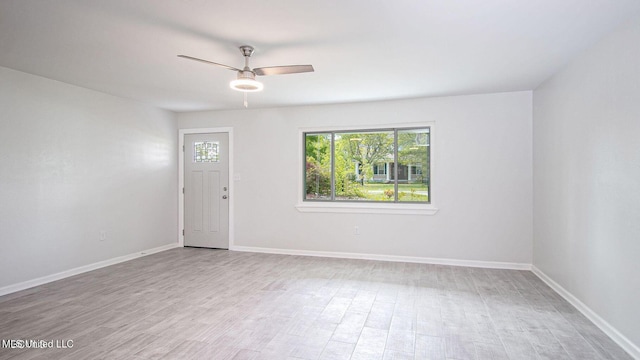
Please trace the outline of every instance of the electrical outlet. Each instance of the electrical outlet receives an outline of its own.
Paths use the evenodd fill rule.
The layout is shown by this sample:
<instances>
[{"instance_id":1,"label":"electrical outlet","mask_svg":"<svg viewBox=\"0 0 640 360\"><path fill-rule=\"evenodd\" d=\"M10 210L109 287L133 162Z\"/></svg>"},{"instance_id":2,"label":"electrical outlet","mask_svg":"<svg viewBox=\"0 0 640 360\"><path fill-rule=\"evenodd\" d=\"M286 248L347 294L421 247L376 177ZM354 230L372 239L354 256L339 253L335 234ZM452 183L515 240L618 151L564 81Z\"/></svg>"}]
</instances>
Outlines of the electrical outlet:
<instances>
[{"instance_id":1,"label":"electrical outlet","mask_svg":"<svg viewBox=\"0 0 640 360\"><path fill-rule=\"evenodd\" d=\"M360 235L360 233L359 226L354 226L354 235Z\"/></svg>"},{"instance_id":2,"label":"electrical outlet","mask_svg":"<svg viewBox=\"0 0 640 360\"><path fill-rule=\"evenodd\" d=\"M101 241L105 241L107 238L107 232L105 230L101 230L103 231L100 231L99 236L99 240Z\"/></svg>"}]
</instances>

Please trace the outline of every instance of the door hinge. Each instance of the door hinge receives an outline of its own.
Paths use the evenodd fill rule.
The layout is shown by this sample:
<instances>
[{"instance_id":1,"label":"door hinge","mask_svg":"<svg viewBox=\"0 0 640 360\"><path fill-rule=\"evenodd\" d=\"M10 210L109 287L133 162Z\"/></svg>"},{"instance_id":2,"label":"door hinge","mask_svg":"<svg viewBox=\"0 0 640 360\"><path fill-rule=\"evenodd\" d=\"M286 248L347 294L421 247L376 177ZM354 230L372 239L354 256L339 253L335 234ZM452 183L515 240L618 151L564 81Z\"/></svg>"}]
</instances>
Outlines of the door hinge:
<instances>
[{"instance_id":1,"label":"door hinge","mask_svg":"<svg viewBox=\"0 0 640 360\"><path fill-rule=\"evenodd\" d=\"M182 234L184 237L185 232L183 228L182 230Z\"/></svg>"},{"instance_id":2,"label":"door hinge","mask_svg":"<svg viewBox=\"0 0 640 360\"><path fill-rule=\"evenodd\" d=\"M183 195L185 190L183 186L182 191Z\"/></svg>"},{"instance_id":3,"label":"door hinge","mask_svg":"<svg viewBox=\"0 0 640 360\"><path fill-rule=\"evenodd\" d=\"M183 153L185 151L185 147L183 144L182 149Z\"/></svg>"}]
</instances>

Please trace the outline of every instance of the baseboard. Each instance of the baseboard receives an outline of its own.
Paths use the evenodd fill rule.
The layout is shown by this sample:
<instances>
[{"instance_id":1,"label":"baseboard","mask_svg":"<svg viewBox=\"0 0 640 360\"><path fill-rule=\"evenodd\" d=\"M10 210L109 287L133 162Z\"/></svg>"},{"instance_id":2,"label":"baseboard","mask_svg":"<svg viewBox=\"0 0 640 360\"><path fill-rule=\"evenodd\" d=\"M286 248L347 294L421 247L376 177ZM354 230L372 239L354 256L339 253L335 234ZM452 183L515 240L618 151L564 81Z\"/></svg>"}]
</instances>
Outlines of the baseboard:
<instances>
[{"instance_id":1,"label":"baseboard","mask_svg":"<svg viewBox=\"0 0 640 360\"><path fill-rule=\"evenodd\" d=\"M428 264L458 266L497 269L526 270L531 270L531 264L485 261L435 258L417 257L373 254L320 251L268 248L239 246L231 246L229 250L236 251L292 255L354 259L372 260L396 262L421 263Z\"/></svg>"},{"instance_id":2,"label":"baseboard","mask_svg":"<svg viewBox=\"0 0 640 360\"><path fill-rule=\"evenodd\" d=\"M556 282L535 266L532 266L531 271L556 292L577 309L586 317L602 330L606 334L629 354L635 359L640 359L640 348L632 342L590 308L571 293Z\"/></svg>"},{"instance_id":3,"label":"baseboard","mask_svg":"<svg viewBox=\"0 0 640 360\"><path fill-rule=\"evenodd\" d=\"M48 283L76 275L123 262L178 247L177 243L162 246L122 256L94 263L71 269L50 275L10 285L0 288L0 296L5 295L30 288Z\"/></svg>"}]
</instances>

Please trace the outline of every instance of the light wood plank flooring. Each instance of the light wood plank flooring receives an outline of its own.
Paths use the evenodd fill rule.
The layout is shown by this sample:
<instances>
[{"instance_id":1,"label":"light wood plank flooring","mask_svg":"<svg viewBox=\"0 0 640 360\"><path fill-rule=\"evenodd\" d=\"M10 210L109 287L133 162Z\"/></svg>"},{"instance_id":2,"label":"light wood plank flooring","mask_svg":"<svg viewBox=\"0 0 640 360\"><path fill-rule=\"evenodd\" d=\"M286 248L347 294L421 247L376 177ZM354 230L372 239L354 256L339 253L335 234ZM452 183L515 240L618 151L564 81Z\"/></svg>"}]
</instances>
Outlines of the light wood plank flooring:
<instances>
[{"instance_id":1,"label":"light wood plank flooring","mask_svg":"<svg viewBox=\"0 0 640 360\"><path fill-rule=\"evenodd\" d=\"M5 296L0 298L0 339L73 340L73 347L65 349L0 349L1 359L368 359L632 359L626 353L581 314L530 272L373 261L246 253L217 250L181 248L152 255Z\"/></svg>"}]
</instances>

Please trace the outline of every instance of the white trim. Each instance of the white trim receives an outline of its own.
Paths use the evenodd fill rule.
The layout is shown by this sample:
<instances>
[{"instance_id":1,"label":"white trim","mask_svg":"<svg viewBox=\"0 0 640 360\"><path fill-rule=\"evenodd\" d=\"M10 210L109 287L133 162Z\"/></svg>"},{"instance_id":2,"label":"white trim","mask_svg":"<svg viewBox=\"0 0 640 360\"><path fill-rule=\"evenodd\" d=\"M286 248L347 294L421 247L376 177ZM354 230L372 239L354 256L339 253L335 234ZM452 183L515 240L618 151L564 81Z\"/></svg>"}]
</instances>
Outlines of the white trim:
<instances>
[{"instance_id":1,"label":"white trim","mask_svg":"<svg viewBox=\"0 0 640 360\"><path fill-rule=\"evenodd\" d=\"M67 270L57 273L7 286L0 288L0 296L5 295L23 290L52 282L62 279L80 274L131 260L171 249L178 247L178 244L174 243L150 249L110 259L105 260L90 264Z\"/></svg>"},{"instance_id":2,"label":"white trim","mask_svg":"<svg viewBox=\"0 0 640 360\"><path fill-rule=\"evenodd\" d=\"M425 121L401 123L390 123L368 124L357 125L337 126L318 126L300 127L301 133L306 132L317 132L340 131L349 131L385 129L402 128L412 128L431 127L435 125L435 121L431 120L432 121Z\"/></svg>"},{"instance_id":3,"label":"white trim","mask_svg":"<svg viewBox=\"0 0 640 360\"><path fill-rule=\"evenodd\" d=\"M408 256L390 255L359 253L352 253L306 250L288 249L266 248L258 247L235 246L229 250L235 251L290 255L337 258L371 260L394 262L403 262L442 265L471 267L482 268L501 269L520 270L531 270L531 264L470 260L465 260L438 258L414 257Z\"/></svg>"},{"instance_id":4,"label":"white trim","mask_svg":"<svg viewBox=\"0 0 640 360\"><path fill-rule=\"evenodd\" d=\"M316 202L308 201L294 205L299 212L338 213L356 213L379 214L414 215L434 215L439 211L435 207L416 204L403 204L395 203L391 204L381 203L360 203L322 202L318 201Z\"/></svg>"},{"instance_id":5,"label":"white trim","mask_svg":"<svg viewBox=\"0 0 640 360\"><path fill-rule=\"evenodd\" d=\"M436 125L435 121L425 121L421 122L393 124L370 124L358 126L298 127L298 140L299 144L298 155L298 177L297 202L295 206L298 211L305 213L356 213L379 214L416 215L434 215L439 211L432 198L430 204L400 203L368 203L364 204L334 201L329 202L313 201L304 201L303 195L304 191L304 144L303 135L307 132L315 132L388 129L415 128L430 127L430 145L431 149L430 168L430 183L429 196L431 199L431 192L437 194L434 190L434 181L438 154L435 150L437 136L435 131Z\"/></svg>"},{"instance_id":6,"label":"white trim","mask_svg":"<svg viewBox=\"0 0 640 360\"><path fill-rule=\"evenodd\" d=\"M607 335L630 355L635 359L640 359L640 347L626 337L589 307L538 268L534 265L531 270L533 273L578 310L598 327Z\"/></svg>"},{"instance_id":7,"label":"white trim","mask_svg":"<svg viewBox=\"0 0 640 360\"><path fill-rule=\"evenodd\" d=\"M233 127L220 127L218 128L201 128L179 129L178 164L179 168L178 197L179 201L178 238L178 246L184 247L184 237L182 232L184 228L184 195L182 191L184 184L184 156L183 152L184 142L184 136L187 134L225 133L227 133L229 138L229 249L234 245L234 203L235 198L234 193L234 152Z\"/></svg>"}]
</instances>

